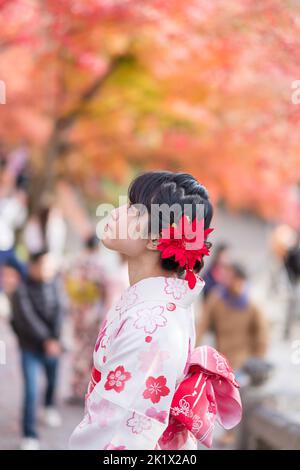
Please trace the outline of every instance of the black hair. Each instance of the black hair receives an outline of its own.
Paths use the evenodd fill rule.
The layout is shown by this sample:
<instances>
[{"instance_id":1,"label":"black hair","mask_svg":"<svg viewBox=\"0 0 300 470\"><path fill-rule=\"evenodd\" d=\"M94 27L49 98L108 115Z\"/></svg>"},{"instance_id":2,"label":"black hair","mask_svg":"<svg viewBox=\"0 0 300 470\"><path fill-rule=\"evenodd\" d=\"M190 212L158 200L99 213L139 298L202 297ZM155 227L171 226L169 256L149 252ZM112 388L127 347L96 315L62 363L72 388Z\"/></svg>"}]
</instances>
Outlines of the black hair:
<instances>
[{"instance_id":1,"label":"black hair","mask_svg":"<svg viewBox=\"0 0 300 470\"><path fill-rule=\"evenodd\" d=\"M85 240L84 245L86 249L92 250L96 249L99 245L99 240L97 236L95 235L91 235Z\"/></svg>"},{"instance_id":2,"label":"black hair","mask_svg":"<svg viewBox=\"0 0 300 470\"><path fill-rule=\"evenodd\" d=\"M16 181L16 188L20 190L26 191L28 190L29 180L28 176L24 171L18 175Z\"/></svg>"},{"instance_id":3,"label":"black hair","mask_svg":"<svg viewBox=\"0 0 300 470\"><path fill-rule=\"evenodd\" d=\"M246 280L247 280L247 273L244 267L238 263L231 263L230 265L230 269L231 269L234 275L237 279Z\"/></svg>"},{"instance_id":4,"label":"black hair","mask_svg":"<svg viewBox=\"0 0 300 470\"><path fill-rule=\"evenodd\" d=\"M202 207L204 219L204 229L209 228L213 214L213 209L207 189L195 179L192 175L185 173L177 173L165 171L155 171L144 173L135 178L129 187L128 196L131 205L140 204L146 207L148 214L151 214L152 204L160 205L165 204L169 207L176 205L181 208L181 213L189 216L192 221L197 216L199 205ZM165 259L161 259L162 268L169 271L176 271L179 275L183 271L173 257ZM159 232L167 225L177 222L176 218L176 214L171 213L171 219L165 221L163 215L159 212ZM200 271L204 265L203 262L197 261L194 268L195 273ZM150 219L148 232L150 233ZM208 246L212 245L208 242L206 242Z\"/></svg>"},{"instance_id":5,"label":"black hair","mask_svg":"<svg viewBox=\"0 0 300 470\"><path fill-rule=\"evenodd\" d=\"M45 249L43 249L41 250L30 254L29 261L30 264L35 264L39 262L42 257L48 254L49 254L49 250Z\"/></svg>"}]
</instances>

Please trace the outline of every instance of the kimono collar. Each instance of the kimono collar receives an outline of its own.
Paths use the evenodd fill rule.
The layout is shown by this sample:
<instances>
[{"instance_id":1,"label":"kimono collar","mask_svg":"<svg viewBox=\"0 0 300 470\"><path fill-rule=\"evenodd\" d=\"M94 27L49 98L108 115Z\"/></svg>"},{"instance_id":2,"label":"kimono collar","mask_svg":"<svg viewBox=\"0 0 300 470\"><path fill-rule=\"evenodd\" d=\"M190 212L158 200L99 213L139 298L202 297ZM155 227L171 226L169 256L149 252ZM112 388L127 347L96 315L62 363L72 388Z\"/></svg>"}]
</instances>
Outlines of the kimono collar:
<instances>
[{"instance_id":1,"label":"kimono collar","mask_svg":"<svg viewBox=\"0 0 300 470\"><path fill-rule=\"evenodd\" d=\"M197 281L194 288L190 289L186 280L180 278L159 276L157 277L151 277L143 279L134 284L127 289L127 295L136 294L140 301L155 300L159 300L163 299L169 302L173 302L186 308L190 307L198 297L205 284L204 280L200 276L196 275Z\"/></svg>"}]
</instances>

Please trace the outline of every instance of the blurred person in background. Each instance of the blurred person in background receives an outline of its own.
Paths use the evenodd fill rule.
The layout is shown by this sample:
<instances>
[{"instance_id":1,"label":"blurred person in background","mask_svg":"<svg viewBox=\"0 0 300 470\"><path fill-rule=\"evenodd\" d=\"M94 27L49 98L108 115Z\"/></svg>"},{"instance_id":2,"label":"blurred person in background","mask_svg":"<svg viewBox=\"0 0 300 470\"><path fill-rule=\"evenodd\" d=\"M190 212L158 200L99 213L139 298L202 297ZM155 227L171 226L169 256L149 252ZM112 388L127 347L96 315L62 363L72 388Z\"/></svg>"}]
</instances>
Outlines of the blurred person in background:
<instances>
[{"instance_id":1,"label":"blurred person in background","mask_svg":"<svg viewBox=\"0 0 300 470\"><path fill-rule=\"evenodd\" d=\"M36 212L32 214L25 227L23 235L25 244L27 249L30 254L36 253L42 250L46 247L49 252L54 256L59 264L63 261L63 257L66 245L67 231L67 226L61 211L50 195L46 194Z\"/></svg>"},{"instance_id":2,"label":"blurred person in background","mask_svg":"<svg viewBox=\"0 0 300 470\"><path fill-rule=\"evenodd\" d=\"M288 292L290 293L289 298L283 333L284 339L289 339L291 336L293 327L296 320L299 320L300 283L299 282L300 278L300 234L290 228L290 242L286 249L283 258L283 263L286 270L289 286Z\"/></svg>"},{"instance_id":3,"label":"blurred person in background","mask_svg":"<svg viewBox=\"0 0 300 470\"><path fill-rule=\"evenodd\" d=\"M230 259L229 254L229 248L228 244L224 243L219 243L216 247L214 251L214 255L210 264L208 268L205 272L203 276L205 283L203 290L203 299L206 299L213 288L222 282L223 279L226 272L226 267L229 263Z\"/></svg>"},{"instance_id":4,"label":"blurred person in background","mask_svg":"<svg viewBox=\"0 0 300 470\"><path fill-rule=\"evenodd\" d=\"M19 176L16 180L7 169L7 163L3 160L1 164L0 173L0 288L1 286L1 267L5 264L8 259L14 261L17 270L21 271L23 276L25 275L24 266L18 259L15 253L16 231L21 228L25 222L27 215L27 199L26 186L23 179Z\"/></svg>"},{"instance_id":5,"label":"blurred person in background","mask_svg":"<svg viewBox=\"0 0 300 470\"><path fill-rule=\"evenodd\" d=\"M92 366L93 349L95 344L100 326L105 316L111 305L113 292L113 284L100 257L99 240L96 236L90 236L85 242L84 250L80 255L71 262L65 277L66 289L70 299L70 310L73 329L73 351L71 385L71 395L67 401L71 404L82 404L83 402L89 379L88 372Z\"/></svg>"},{"instance_id":6,"label":"blurred person in background","mask_svg":"<svg viewBox=\"0 0 300 470\"><path fill-rule=\"evenodd\" d=\"M36 419L38 392L38 374L40 368L44 369L47 381L46 391L44 399L44 408L43 420L45 424L54 427L61 425L60 417L55 407L55 394L57 383L57 376L60 356L62 351L62 346L60 342L60 336L64 313L64 300L58 278L56 266L51 256L47 251L42 251L30 256L27 279L19 284L12 296L12 318L11 322L19 343L21 358L21 363L24 381L24 395L22 424L23 438L20 449L33 450L40 448L36 426Z\"/></svg>"},{"instance_id":7,"label":"blurred person in background","mask_svg":"<svg viewBox=\"0 0 300 470\"><path fill-rule=\"evenodd\" d=\"M15 258L10 259L8 258L5 263L2 267L2 292L0 292L0 318L9 318L11 314L11 304L10 300L20 283L24 276L24 271L22 268L20 271L18 264L15 263Z\"/></svg>"},{"instance_id":8,"label":"blurred person in background","mask_svg":"<svg viewBox=\"0 0 300 470\"><path fill-rule=\"evenodd\" d=\"M291 326L293 323L298 302L297 297L297 276L295 276L295 272L297 261L297 232L293 228L286 224L280 224L273 229L269 240L270 256L269 262L267 268L256 275L257 289L256 296L258 302L262 305L267 314L272 326L272 337L276 340L287 339L291 332Z\"/></svg>"},{"instance_id":9,"label":"blurred person in background","mask_svg":"<svg viewBox=\"0 0 300 470\"><path fill-rule=\"evenodd\" d=\"M268 325L264 314L252 301L249 296L247 282L247 276L243 267L235 263L231 263L226 269L222 284L220 284L213 288L205 301L196 327L197 333L197 345L201 344L204 334L210 330L214 335L217 349L228 358L229 362L236 371L236 376L241 386L248 384L249 380L246 373L242 368L246 365L248 361L254 358L262 358L266 355L268 342ZM230 448L234 445L236 438L236 434L235 430L226 431L219 437L218 442L219 446L229 446Z\"/></svg>"},{"instance_id":10,"label":"blurred person in background","mask_svg":"<svg viewBox=\"0 0 300 470\"><path fill-rule=\"evenodd\" d=\"M243 367L247 360L252 357L264 357L267 351L268 339L268 325L265 316L252 301L249 296L247 286L247 276L245 271L239 264L233 263L227 267L227 274L222 285L218 285L212 290L204 304L197 327L197 345L201 343L204 334L210 330L214 333L216 341L216 348L227 357L233 368L237 370Z\"/></svg>"}]
</instances>

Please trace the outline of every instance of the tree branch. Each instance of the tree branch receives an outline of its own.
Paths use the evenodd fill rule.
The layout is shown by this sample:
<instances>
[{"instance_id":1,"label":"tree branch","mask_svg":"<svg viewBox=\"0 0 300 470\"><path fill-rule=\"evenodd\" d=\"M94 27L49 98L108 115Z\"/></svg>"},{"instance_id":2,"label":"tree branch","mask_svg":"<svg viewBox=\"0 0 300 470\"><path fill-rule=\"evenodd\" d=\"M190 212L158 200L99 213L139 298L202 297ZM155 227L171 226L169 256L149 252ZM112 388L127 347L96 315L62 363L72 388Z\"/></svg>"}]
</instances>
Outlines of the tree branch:
<instances>
[{"instance_id":1,"label":"tree branch","mask_svg":"<svg viewBox=\"0 0 300 470\"><path fill-rule=\"evenodd\" d=\"M100 77L86 90L83 93L80 97L76 105L67 113L59 118L56 123L55 127L54 132L59 132L64 130L71 126L77 118L82 112L82 106L86 104L91 101L98 92L101 87L103 86L106 81L117 68L124 60L126 57L126 55L121 55L114 58L110 66L104 75Z\"/></svg>"}]
</instances>

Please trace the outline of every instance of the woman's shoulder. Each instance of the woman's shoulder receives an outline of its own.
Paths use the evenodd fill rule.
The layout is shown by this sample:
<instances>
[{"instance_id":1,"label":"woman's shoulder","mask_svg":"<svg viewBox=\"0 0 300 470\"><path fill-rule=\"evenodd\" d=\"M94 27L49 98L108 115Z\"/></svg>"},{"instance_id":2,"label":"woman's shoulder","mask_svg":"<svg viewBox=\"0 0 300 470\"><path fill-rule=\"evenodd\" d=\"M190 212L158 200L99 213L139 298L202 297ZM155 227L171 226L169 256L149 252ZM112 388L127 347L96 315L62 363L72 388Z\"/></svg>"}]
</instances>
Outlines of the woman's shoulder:
<instances>
[{"instance_id":1,"label":"woman's shoulder","mask_svg":"<svg viewBox=\"0 0 300 470\"><path fill-rule=\"evenodd\" d=\"M170 343L180 339L188 339L190 335L190 324L184 308L172 302L166 302L162 299L155 299L151 300L144 300L127 309L127 310L121 318L122 323L126 323L131 331L144 338L145 342L151 342L157 340L161 341L163 337L165 343Z\"/></svg>"}]
</instances>

